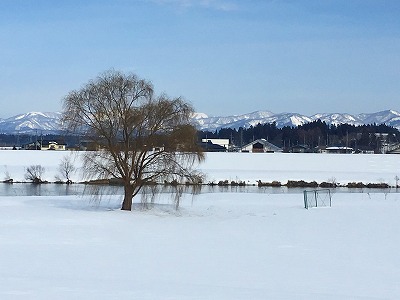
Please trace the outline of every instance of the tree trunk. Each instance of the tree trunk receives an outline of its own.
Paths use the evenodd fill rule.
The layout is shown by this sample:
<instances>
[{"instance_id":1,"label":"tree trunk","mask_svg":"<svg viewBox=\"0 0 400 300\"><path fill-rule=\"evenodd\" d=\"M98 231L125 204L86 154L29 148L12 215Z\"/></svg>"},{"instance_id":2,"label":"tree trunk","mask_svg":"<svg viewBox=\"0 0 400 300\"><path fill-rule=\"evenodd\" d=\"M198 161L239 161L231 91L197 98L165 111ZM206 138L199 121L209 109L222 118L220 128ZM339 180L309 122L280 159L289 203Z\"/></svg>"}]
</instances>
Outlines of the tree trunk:
<instances>
[{"instance_id":1,"label":"tree trunk","mask_svg":"<svg viewBox=\"0 0 400 300\"><path fill-rule=\"evenodd\" d=\"M133 189L132 185L130 183L124 185L124 199L122 205L121 210L126 210L131 211L132 207Z\"/></svg>"}]
</instances>

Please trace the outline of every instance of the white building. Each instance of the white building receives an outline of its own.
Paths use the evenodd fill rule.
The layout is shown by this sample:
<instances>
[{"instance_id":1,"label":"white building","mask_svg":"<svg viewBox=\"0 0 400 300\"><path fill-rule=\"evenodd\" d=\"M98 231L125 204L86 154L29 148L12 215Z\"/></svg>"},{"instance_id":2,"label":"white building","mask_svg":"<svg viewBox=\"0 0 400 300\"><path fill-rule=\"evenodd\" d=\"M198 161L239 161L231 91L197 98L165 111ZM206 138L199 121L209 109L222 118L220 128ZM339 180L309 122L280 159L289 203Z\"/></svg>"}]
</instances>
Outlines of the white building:
<instances>
[{"instance_id":1,"label":"white building","mask_svg":"<svg viewBox=\"0 0 400 300\"><path fill-rule=\"evenodd\" d=\"M326 153L334 153L345 154L354 153L354 149L353 148L340 146L341 147L327 147L326 149Z\"/></svg>"},{"instance_id":2,"label":"white building","mask_svg":"<svg viewBox=\"0 0 400 300\"><path fill-rule=\"evenodd\" d=\"M227 149L229 148L229 139L202 139L202 142L205 143L212 142L210 143L215 144L223 147Z\"/></svg>"}]
</instances>

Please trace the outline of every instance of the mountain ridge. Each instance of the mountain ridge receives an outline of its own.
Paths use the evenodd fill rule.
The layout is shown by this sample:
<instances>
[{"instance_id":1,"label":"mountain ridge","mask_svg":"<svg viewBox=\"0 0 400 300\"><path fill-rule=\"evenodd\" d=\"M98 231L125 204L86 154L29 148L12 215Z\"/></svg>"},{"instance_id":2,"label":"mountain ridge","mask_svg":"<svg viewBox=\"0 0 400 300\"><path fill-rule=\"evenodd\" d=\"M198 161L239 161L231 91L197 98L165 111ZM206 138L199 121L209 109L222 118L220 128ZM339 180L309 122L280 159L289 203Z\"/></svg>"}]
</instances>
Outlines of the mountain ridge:
<instances>
[{"instance_id":1,"label":"mountain ridge","mask_svg":"<svg viewBox=\"0 0 400 300\"><path fill-rule=\"evenodd\" d=\"M389 109L373 113L362 113L354 115L347 113L318 113L310 116L288 112L276 113L266 110L261 110L239 115L225 116L209 116L203 113L195 113L192 118L194 125L200 130L207 131L212 131L219 130L223 128L247 128L261 124L271 123L275 122L277 127L289 126L294 127L318 120L331 124L337 125L346 123L357 126L371 124L385 124L396 128L400 130L400 112ZM61 112L29 112L4 119L0 119L0 133L5 134L31 134L39 132L42 134L57 134L62 131L61 124Z\"/></svg>"},{"instance_id":2,"label":"mountain ridge","mask_svg":"<svg viewBox=\"0 0 400 300\"><path fill-rule=\"evenodd\" d=\"M259 124L271 123L275 122L277 127L292 126L298 126L318 120L318 119L329 124L337 125L346 123L352 125L358 126L370 124L385 124L396 128L400 130L400 113L394 110L386 110L373 113L363 113L355 115L347 113L319 113L309 116L296 113L285 112L276 114L269 111L258 111L246 114L228 117L209 117L205 114L200 113L201 117L195 117L194 120L200 130L207 130L211 131L218 130L222 128L237 128L242 127L246 128ZM260 112L263 113L264 117L260 118Z\"/></svg>"}]
</instances>

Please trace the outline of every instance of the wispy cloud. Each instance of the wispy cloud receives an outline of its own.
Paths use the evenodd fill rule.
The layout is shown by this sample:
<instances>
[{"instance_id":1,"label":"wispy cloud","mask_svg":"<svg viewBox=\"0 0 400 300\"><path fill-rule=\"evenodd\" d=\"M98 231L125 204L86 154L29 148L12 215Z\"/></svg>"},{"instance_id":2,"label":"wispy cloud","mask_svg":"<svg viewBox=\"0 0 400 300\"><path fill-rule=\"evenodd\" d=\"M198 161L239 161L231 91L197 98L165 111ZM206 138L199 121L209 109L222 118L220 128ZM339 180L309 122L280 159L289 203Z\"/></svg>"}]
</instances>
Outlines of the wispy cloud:
<instances>
[{"instance_id":1,"label":"wispy cloud","mask_svg":"<svg viewBox=\"0 0 400 300\"><path fill-rule=\"evenodd\" d=\"M152 2L160 4L170 5L174 5L180 8L185 9L200 7L204 8L209 9L224 11L233 11L238 9L238 5L235 2L226 0L149 0Z\"/></svg>"}]
</instances>

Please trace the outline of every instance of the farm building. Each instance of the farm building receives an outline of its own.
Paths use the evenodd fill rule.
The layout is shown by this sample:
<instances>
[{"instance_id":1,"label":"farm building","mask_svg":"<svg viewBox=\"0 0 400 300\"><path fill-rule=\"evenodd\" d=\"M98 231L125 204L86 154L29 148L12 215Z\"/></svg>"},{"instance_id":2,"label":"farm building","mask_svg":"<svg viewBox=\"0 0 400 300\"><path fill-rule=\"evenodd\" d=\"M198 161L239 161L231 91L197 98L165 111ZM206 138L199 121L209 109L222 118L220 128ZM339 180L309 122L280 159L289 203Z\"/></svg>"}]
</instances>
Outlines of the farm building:
<instances>
[{"instance_id":1,"label":"farm building","mask_svg":"<svg viewBox=\"0 0 400 300\"><path fill-rule=\"evenodd\" d=\"M63 143L59 143L55 141L51 141L44 140L40 141L37 141L26 144L22 146L22 149L31 150L53 150L62 151L66 150L66 145Z\"/></svg>"},{"instance_id":2,"label":"farm building","mask_svg":"<svg viewBox=\"0 0 400 300\"><path fill-rule=\"evenodd\" d=\"M311 148L310 150L309 146L305 145L296 145L291 147L291 152L294 153L306 153L311 152Z\"/></svg>"},{"instance_id":3,"label":"farm building","mask_svg":"<svg viewBox=\"0 0 400 300\"><path fill-rule=\"evenodd\" d=\"M354 151L354 149L349 147L345 147L339 146L341 147L327 147L326 149L327 153L340 153L338 154L353 153Z\"/></svg>"},{"instance_id":4,"label":"farm building","mask_svg":"<svg viewBox=\"0 0 400 300\"><path fill-rule=\"evenodd\" d=\"M246 145L241 148L241 152L263 153L282 152L283 150L269 142L265 139L258 139Z\"/></svg>"},{"instance_id":5,"label":"farm building","mask_svg":"<svg viewBox=\"0 0 400 300\"><path fill-rule=\"evenodd\" d=\"M228 150L228 149L221 145L212 143L210 140L205 141L207 142L202 141L199 145L203 150L203 151L208 152L227 152Z\"/></svg>"},{"instance_id":6,"label":"farm building","mask_svg":"<svg viewBox=\"0 0 400 300\"><path fill-rule=\"evenodd\" d=\"M229 139L202 139L202 143L212 143L212 144L221 146L228 150L229 146Z\"/></svg>"}]
</instances>

